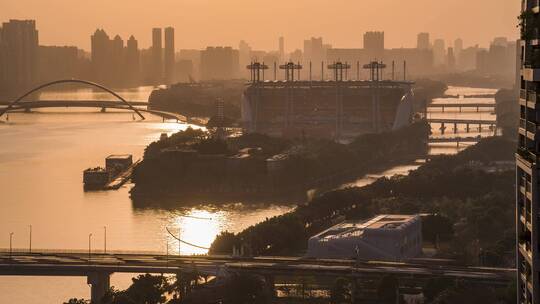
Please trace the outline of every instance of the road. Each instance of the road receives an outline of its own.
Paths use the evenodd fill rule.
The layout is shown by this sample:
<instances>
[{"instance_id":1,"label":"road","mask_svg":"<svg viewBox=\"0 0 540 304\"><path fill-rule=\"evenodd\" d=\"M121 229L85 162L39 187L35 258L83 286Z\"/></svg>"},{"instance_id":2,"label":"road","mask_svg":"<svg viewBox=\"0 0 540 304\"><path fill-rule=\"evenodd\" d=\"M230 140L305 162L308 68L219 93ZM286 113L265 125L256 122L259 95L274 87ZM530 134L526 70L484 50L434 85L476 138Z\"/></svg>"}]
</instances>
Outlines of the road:
<instances>
[{"instance_id":1,"label":"road","mask_svg":"<svg viewBox=\"0 0 540 304\"><path fill-rule=\"evenodd\" d=\"M308 259L300 257L267 257L237 258L229 256L176 256L154 253L111 253L107 254L99 253L89 254L83 251L69 253L65 252L35 252L31 253L15 252L11 255L6 251L1 251L0 256L0 275L84 276L91 272L100 272L113 273L117 272L132 273L176 273L195 269L204 275L217 275L220 271L249 273L263 275L349 277L365 277L369 275L379 276L386 274L392 274L399 277L416 278L427 278L438 277L457 278L494 284L505 284L515 279L515 269L488 268L444 265L439 265L423 262L411 262L405 263L397 262L338 260Z\"/></svg>"}]
</instances>

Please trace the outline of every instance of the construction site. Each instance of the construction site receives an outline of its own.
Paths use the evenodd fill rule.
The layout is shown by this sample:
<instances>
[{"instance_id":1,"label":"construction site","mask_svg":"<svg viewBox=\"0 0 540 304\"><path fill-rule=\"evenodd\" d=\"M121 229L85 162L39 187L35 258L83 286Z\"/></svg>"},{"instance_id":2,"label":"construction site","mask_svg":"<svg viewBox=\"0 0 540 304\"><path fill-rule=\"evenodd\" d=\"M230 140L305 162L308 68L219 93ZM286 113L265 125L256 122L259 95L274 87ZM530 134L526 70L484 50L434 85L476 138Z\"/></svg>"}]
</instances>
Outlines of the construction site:
<instances>
[{"instance_id":1,"label":"construction site","mask_svg":"<svg viewBox=\"0 0 540 304\"><path fill-rule=\"evenodd\" d=\"M263 63L255 62L247 66L251 73L250 81L244 93L241 107L244 130L249 133L262 133L267 135L294 138L308 137L347 140L362 134L387 131L407 125L411 122L413 114L413 94L412 87L414 82L403 79L395 80L395 62L391 67L392 71L390 79L384 79L382 75L386 66L383 62L373 61L362 66L358 62L356 68L357 80L349 80L351 65L347 63L335 62L326 66L332 80L324 80L324 64L320 64L323 77L319 80L312 79L312 67L310 63L308 80L300 80L300 70L304 67L298 63L289 62L278 67L285 73L285 80L264 81L264 73L269 67ZM368 70L370 79L360 80L360 69ZM278 69L274 64L274 80ZM403 65L406 70L405 61Z\"/></svg>"}]
</instances>

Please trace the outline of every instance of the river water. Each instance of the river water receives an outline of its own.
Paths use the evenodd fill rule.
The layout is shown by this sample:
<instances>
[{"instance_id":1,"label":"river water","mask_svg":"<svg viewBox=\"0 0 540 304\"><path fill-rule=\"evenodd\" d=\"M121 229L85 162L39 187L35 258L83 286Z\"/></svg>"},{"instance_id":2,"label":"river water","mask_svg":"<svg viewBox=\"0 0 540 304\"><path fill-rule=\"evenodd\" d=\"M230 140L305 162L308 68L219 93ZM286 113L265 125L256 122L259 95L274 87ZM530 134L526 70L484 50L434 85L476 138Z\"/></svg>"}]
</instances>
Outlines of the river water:
<instances>
[{"instance_id":1,"label":"river water","mask_svg":"<svg viewBox=\"0 0 540 304\"><path fill-rule=\"evenodd\" d=\"M293 207L275 205L247 206L233 201L225 207L215 208L211 206L170 210L134 208L129 197L129 183L117 191L97 192L84 192L82 188L82 171L90 166L104 165L104 158L110 154L133 154L134 158L140 158L146 145L158 139L161 133L171 134L189 126L172 122L162 122L161 118L147 115L147 121L134 121L131 113L55 109L29 113L9 114L9 121L0 121L0 248L9 248L9 233L14 232L13 248L28 248L30 224L32 227L32 248L37 249L88 249L88 235L92 233L92 250L103 250L106 226L108 250L166 251L167 246L172 254L178 253L178 242L168 235L165 228L180 234L182 239L207 248L218 233L225 230L237 232L264 219L290 211ZM71 297L89 297L89 290L84 277L78 278L0 277L0 303L61 303ZM39 99L56 99L107 100L112 99L107 94L91 90L78 89L70 92L46 92L40 94ZM367 176L351 184L359 186L366 185L379 177L406 173L421 164L414 163ZM146 101L153 87L143 87L119 92L125 99ZM130 282L130 276L117 274L112 276L112 284L118 288L126 288ZM448 94L478 94L495 93L466 88L450 88ZM455 144L432 146L432 153L456 153ZM203 254L206 250L182 245L180 249L182 254ZM444 117L464 114L444 113ZM467 98L464 102L472 102Z\"/></svg>"}]
</instances>

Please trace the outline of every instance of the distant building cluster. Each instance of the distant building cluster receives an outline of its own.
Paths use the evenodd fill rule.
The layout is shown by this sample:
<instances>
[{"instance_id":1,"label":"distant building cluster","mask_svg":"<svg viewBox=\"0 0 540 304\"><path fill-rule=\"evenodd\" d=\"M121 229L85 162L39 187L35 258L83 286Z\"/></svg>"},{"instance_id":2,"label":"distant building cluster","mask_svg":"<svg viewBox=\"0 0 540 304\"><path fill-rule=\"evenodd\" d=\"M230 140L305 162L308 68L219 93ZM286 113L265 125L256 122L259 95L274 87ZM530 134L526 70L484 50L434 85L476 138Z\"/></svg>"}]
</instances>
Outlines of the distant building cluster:
<instances>
[{"instance_id":1,"label":"distant building cluster","mask_svg":"<svg viewBox=\"0 0 540 304\"><path fill-rule=\"evenodd\" d=\"M40 46L35 20L12 20L3 23L0 29L0 88L4 93L10 90L18 92L38 83L63 78L83 78L111 86L128 87L146 84L151 85L213 80L249 79L249 72L245 67L254 61L263 62L269 67L265 72L265 79L284 79L284 73L279 70L279 65L289 61L302 64L303 68L298 75L301 79L332 79L325 67L330 63L339 61L351 64L350 74L346 75L348 79L362 78L360 65L376 60L385 62L388 66L383 77L412 78L446 73L471 71L486 75L513 75L516 68L516 43L505 38L495 38L487 50L476 46L465 47L462 39L456 39L450 47L441 39L430 40L430 33L419 33L416 48L385 48L385 32L370 31L363 34L363 48L337 48L323 41L323 37L314 37L304 40L302 49L286 51L285 38L279 37L277 48L271 51L254 49L245 41L241 40L237 48L226 46L209 46L203 49L182 49L175 51L175 31L172 27L151 29L152 43L147 49L141 48L135 37L131 35L125 42L119 35L109 36L104 29L97 29L91 36L91 51L87 52L74 46Z\"/></svg>"}]
</instances>

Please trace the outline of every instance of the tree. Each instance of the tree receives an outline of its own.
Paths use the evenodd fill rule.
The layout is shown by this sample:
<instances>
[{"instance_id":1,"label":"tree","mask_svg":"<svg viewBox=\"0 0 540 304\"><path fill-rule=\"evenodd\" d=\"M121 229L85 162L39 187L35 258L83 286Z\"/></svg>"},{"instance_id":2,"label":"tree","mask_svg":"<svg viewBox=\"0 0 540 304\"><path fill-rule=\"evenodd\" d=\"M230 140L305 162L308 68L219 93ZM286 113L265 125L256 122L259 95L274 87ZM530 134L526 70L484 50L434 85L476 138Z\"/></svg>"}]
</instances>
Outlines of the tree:
<instances>
[{"instance_id":1,"label":"tree","mask_svg":"<svg viewBox=\"0 0 540 304\"><path fill-rule=\"evenodd\" d=\"M66 302L62 303L65 304L89 304L90 302L90 301L83 299L72 298L70 299Z\"/></svg>"},{"instance_id":2,"label":"tree","mask_svg":"<svg viewBox=\"0 0 540 304\"><path fill-rule=\"evenodd\" d=\"M125 292L128 297L134 301L134 303L149 304L156 304L165 302L166 299L165 294L168 289L168 284L167 279L163 276L153 276L149 274L144 274L132 279L133 283Z\"/></svg>"},{"instance_id":3,"label":"tree","mask_svg":"<svg viewBox=\"0 0 540 304\"><path fill-rule=\"evenodd\" d=\"M423 289L423 293L426 299L426 303L430 303L431 302L443 291L447 289L454 284L453 280L445 278L435 278L427 281L427 282Z\"/></svg>"},{"instance_id":4,"label":"tree","mask_svg":"<svg viewBox=\"0 0 540 304\"><path fill-rule=\"evenodd\" d=\"M458 282L456 285L445 290L438 295L432 303L433 304L452 304L456 303L465 304L488 303L498 303L497 298L495 293L493 289L488 287L483 286L471 285L470 283Z\"/></svg>"},{"instance_id":5,"label":"tree","mask_svg":"<svg viewBox=\"0 0 540 304\"><path fill-rule=\"evenodd\" d=\"M385 275L379 283L377 290L378 295L379 303L392 304L396 303L398 293L399 283L396 277L391 275Z\"/></svg>"},{"instance_id":6,"label":"tree","mask_svg":"<svg viewBox=\"0 0 540 304\"><path fill-rule=\"evenodd\" d=\"M348 285L349 285L346 279L342 278L338 278L334 283L331 290L330 291L330 300L332 304L336 304L349 303L351 298L351 293Z\"/></svg>"},{"instance_id":7,"label":"tree","mask_svg":"<svg viewBox=\"0 0 540 304\"><path fill-rule=\"evenodd\" d=\"M233 274L226 283L224 287L223 304L263 304L269 302L266 291L266 284L260 277L252 275Z\"/></svg>"}]
</instances>

